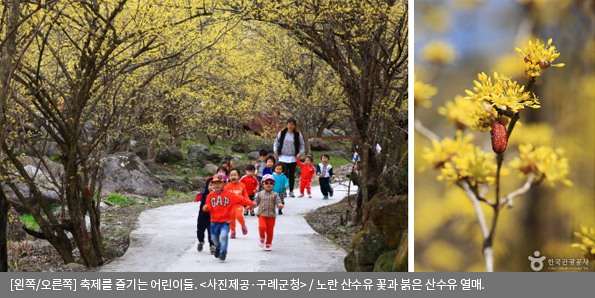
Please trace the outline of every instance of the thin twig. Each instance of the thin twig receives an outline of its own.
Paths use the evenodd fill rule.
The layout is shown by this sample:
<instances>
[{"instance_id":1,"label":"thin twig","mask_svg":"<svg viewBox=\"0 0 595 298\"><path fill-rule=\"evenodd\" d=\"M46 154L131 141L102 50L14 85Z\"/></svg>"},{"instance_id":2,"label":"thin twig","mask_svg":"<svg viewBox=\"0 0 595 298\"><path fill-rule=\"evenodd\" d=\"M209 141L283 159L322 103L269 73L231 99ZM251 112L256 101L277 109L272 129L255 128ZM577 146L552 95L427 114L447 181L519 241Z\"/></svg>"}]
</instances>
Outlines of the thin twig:
<instances>
[{"instance_id":1,"label":"thin twig","mask_svg":"<svg viewBox=\"0 0 595 298\"><path fill-rule=\"evenodd\" d=\"M513 205L513 201L514 197L525 194L533 185L533 183L535 179L535 175L536 174L532 173L528 176L527 180L522 187L514 191L503 197L500 201L498 208L501 209L506 205L508 204L508 208L512 208L514 204Z\"/></svg>"},{"instance_id":2,"label":"thin twig","mask_svg":"<svg viewBox=\"0 0 595 298\"><path fill-rule=\"evenodd\" d=\"M433 132L424 126L420 120L419 119L415 119L415 124L414 126L417 131L428 138L428 139L433 140L441 141L441 138Z\"/></svg>"}]
</instances>

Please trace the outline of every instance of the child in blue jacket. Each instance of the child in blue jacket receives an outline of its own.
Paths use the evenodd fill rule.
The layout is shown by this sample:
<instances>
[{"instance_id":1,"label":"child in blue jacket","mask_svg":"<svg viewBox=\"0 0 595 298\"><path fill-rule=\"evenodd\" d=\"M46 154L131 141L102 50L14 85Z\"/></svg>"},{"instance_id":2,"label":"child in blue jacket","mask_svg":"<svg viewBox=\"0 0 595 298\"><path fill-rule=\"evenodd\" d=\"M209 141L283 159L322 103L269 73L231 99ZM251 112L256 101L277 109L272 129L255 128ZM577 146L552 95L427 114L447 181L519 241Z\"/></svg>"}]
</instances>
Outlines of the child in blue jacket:
<instances>
[{"instance_id":1,"label":"child in blue jacket","mask_svg":"<svg viewBox=\"0 0 595 298\"><path fill-rule=\"evenodd\" d=\"M277 163L274 167L274 172L272 176L275 180L275 185L272 192L278 193L279 196L283 205L285 205L286 191L289 187L289 182L288 178L284 175L285 169L285 165L281 163ZM280 208L277 214L284 214Z\"/></svg>"}]
</instances>

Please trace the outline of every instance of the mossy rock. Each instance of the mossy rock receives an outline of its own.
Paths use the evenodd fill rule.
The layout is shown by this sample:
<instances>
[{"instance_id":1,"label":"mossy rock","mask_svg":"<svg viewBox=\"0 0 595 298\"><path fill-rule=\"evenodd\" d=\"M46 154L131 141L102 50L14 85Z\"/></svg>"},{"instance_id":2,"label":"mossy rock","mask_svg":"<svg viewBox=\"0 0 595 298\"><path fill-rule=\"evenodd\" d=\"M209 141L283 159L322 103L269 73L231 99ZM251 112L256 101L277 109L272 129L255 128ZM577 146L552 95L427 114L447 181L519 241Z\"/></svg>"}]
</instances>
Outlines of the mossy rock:
<instances>
[{"instance_id":1,"label":"mossy rock","mask_svg":"<svg viewBox=\"0 0 595 298\"><path fill-rule=\"evenodd\" d=\"M349 252L344 259L344 263L346 271L349 272L359 272L359 267L357 264L357 260L356 260L354 251L353 250Z\"/></svg>"},{"instance_id":2,"label":"mossy rock","mask_svg":"<svg viewBox=\"0 0 595 298\"><path fill-rule=\"evenodd\" d=\"M378 228L391 249L397 249L400 245L401 240L403 233L408 227L408 196L401 196L387 197L383 194L379 197L384 199L378 202L372 208L369 215L370 219Z\"/></svg>"},{"instance_id":3,"label":"mossy rock","mask_svg":"<svg viewBox=\"0 0 595 298\"><path fill-rule=\"evenodd\" d=\"M374 263L375 263L379 256L388 251L391 250L389 246L384 239L379 229L375 226L373 222L369 221L365 226L363 230L357 233L354 237L352 244L353 250L359 267L364 270L373 270Z\"/></svg>"},{"instance_id":4,"label":"mossy rock","mask_svg":"<svg viewBox=\"0 0 595 298\"><path fill-rule=\"evenodd\" d=\"M406 229L402 235L401 240L401 242L398 249L397 250L397 255L395 256L393 272L407 272L408 270L408 229Z\"/></svg>"},{"instance_id":5,"label":"mossy rock","mask_svg":"<svg viewBox=\"0 0 595 298\"><path fill-rule=\"evenodd\" d=\"M395 262L398 251L396 249L385 253L380 256L379 256L374 265L374 272L391 272L394 270L395 266Z\"/></svg>"}]
</instances>

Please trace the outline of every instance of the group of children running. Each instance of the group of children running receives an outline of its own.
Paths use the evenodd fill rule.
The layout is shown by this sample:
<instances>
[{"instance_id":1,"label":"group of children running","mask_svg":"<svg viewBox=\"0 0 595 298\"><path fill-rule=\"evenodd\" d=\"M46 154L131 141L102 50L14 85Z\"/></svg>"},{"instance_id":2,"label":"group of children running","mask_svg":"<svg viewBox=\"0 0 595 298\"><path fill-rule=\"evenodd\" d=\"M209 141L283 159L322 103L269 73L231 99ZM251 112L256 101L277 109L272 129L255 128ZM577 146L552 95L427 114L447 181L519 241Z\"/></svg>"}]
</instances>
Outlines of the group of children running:
<instances>
[{"instance_id":1,"label":"group of children running","mask_svg":"<svg viewBox=\"0 0 595 298\"><path fill-rule=\"evenodd\" d=\"M258 216L259 228L259 246L265 247L265 251L271 251L274 227L277 214L283 214L282 210L285 204L286 192L290 184L285 174L285 164L277 163L274 156L268 156L268 150L261 150L255 165L247 165L244 176L240 178L240 171L233 166L234 160L230 157L226 158L213 177L207 179L205 189L202 194L198 194L194 202L201 202L197 224L198 252L202 251L205 244L205 229L207 232L210 251L215 257L225 261L227 255L228 237L236 239L236 220L240 223L243 235L249 233L243 216ZM314 169L312 156L307 156L304 163L298 160L298 166L302 167L300 182L300 197L304 197L304 190L306 190L309 198L311 198L311 182L314 175L318 175L324 200L333 195L333 190L329 182L335 178L332 167L329 163L329 155L323 154L321 158L321 163Z\"/></svg>"}]
</instances>

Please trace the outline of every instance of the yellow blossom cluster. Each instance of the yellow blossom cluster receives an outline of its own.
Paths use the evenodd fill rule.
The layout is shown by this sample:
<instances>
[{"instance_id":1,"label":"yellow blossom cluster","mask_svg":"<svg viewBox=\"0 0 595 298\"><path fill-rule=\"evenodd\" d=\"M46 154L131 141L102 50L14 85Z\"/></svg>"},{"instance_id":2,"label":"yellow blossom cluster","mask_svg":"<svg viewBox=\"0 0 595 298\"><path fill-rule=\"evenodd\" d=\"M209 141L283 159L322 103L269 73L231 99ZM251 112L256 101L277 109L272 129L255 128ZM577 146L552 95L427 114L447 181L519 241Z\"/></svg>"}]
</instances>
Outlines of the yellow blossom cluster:
<instances>
[{"instance_id":1,"label":"yellow blossom cluster","mask_svg":"<svg viewBox=\"0 0 595 298\"><path fill-rule=\"evenodd\" d=\"M542 146L535 148L531 144L519 145L520 157L515 158L510 164L511 167L519 170L521 177L531 172L535 173L537 180L545 179L552 187L557 180L568 186L572 186L572 182L566 178L569 172L568 158L563 157L564 153L563 149L559 148L555 150L548 146Z\"/></svg>"},{"instance_id":2,"label":"yellow blossom cluster","mask_svg":"<svg viewBox=\"0 0 595 298\"><path fill-rule=\"evenodd\" d=\"M448 43L443 41L433 41L423 48L423 59L432 63L443 65L451 64L456 58L456 53L454 47Z\"/></svg>"},{"instance_id":3,"label":"yellow blossom cluster","mask_svg":"<svg viewBox=\"0 0 595 298\"><path fill-rule=\"evenodd\" d=\"M468 178L472 180L476 183L493 183L497 168L493 154L484 152L481 148L474 146L470 141L474 138L470 134L463 137L463 132L458 129L455 139L446 138L440 142L436 140L432 140L433 148L424 148L422 157L426 163L420 170L424 170L429 164L436 169L441 168L441 173L437 178L441 181L445 180L449 185Z\"/></svg>"},{"instance_id":4,"label":"yellow blossom cluster","mask_svg":"<svg viewBox=\"0 0 595 298\"><path fill-rule=\"evenodd\" d=\"M431 107L431 101L428 99L432 97L438 92L437 88L429 84L426 84L422 82L417 80L414 75L414 106L416 107L420 105L426 108Z\"/></svg>"},{"instance_id":5,"label":"yellow blossom cluster","mask_svg":"<svg viewBox=\"0 0 595 298\"><path fill-rule=\"evenodd\" d=\"M555 46L550 46L552 42L552 39L549 39L547 44L540 44L539 39L537 39L534 45L530 40L527 46L523 52L520 48L515 48L517 52L518 52L524 55L525 68L525 72L528 76L535 77L540 75L542 69L546 69L552 66L558 67L562 67L566 64L561 63L557 64L551 64L555 59L560 56L560 53L557 53Z\"/></svg>"},{"instance_id":6,"label":"yellow blossom cluster","mask_svg":"<svg viewBox=\"0 0 595 298\"><path fill-rule=\"evenodd\" d=\"M438 176L438 180L442 181L443 180L447 181L447 184L452 184L462 179L469 178L473 179L477 183L494 183L497 169L493 153L484 152L480 147L473 146L470 151L463 151L452 157L452 161L445 164L444 168L441 171L441 175Z\"/></svg>"},{"instance_id":7,"label":"yellow blossom cluster","mask_svg":"<svg viewBox=\"0 0 595 298\"><path fill-rule=\"evenodd\" d=\"M570 247L579 248L583 251L588 254L595 255L595 227L589 228L586 227L581 225L581 232L575 232L574 235L580 238L583 243L582 244L578 243L574 243Z\"/></svg>"},{"instance_id":8,"label":"yellow blossom cluster","mask_svg":"<svg viewBox=\"0 0 595 298\"><path fill-rule=\"evenodd\" d=\"M492 117L496 117L497 112L494 108L484 103L485 102L471 101L467 100L458 94L455 98L454 102L449 101L445 103L445 107L438 107L438 113L439 113L455 123L458 128L468 127L473 129L473 131L486 131L491 129L491 122Z\"/></svg>"},{"instance_id":9,"label":"yellow blossom cluster","mask_svg":"<svg viewBox=\"0 0 595 298\"><path fill-rule=\"evenodd\" d=\"M476 87L473 88L474 92L468 90L464 91L470 96L466 99L480 101L485 101L496 108L507 111L520 112L526 107L539 108L540 106L538 100L535 96L531 97L530 92L524 92L524 87L504 76L499 76L495 71L494 76L494 83L492 83L491 78L484 73L478 74L479 81L474 81Z\"/></svg>"}]
</instances>

